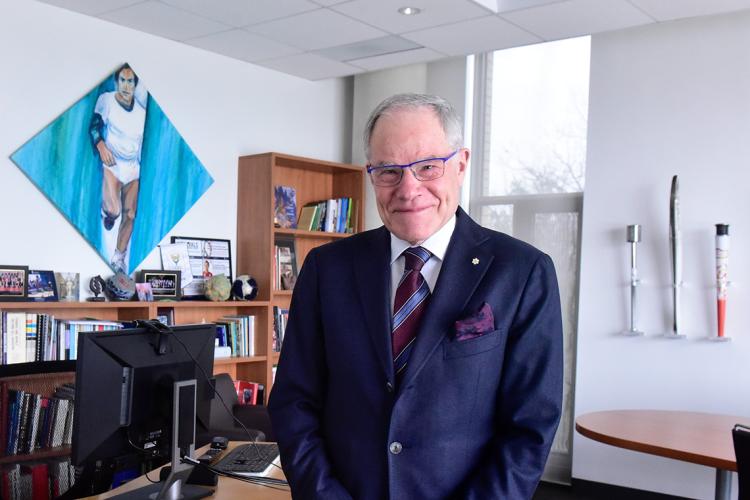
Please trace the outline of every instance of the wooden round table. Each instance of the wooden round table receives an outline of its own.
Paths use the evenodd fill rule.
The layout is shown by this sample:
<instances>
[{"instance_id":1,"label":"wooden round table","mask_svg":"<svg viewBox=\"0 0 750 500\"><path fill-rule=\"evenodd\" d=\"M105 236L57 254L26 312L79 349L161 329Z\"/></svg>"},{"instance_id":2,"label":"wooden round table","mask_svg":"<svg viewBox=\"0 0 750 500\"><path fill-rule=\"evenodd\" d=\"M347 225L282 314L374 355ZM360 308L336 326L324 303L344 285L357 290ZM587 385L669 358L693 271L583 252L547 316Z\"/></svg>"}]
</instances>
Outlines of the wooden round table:
<instances>
[{"instance_id":1,"label":"wooden round table","mask_svg":"<svg viewBox=\"0 0 750 500\"><path fill-rule=\"evenodd\" d=\"M591 439L618 447L716 468L716 482L715 499L729 500L731 493L731 471L737 471L731 431L736 423L750 425L750 418L744 417L680 411L634 410L612 410L585 414L576 418L575 427L579 433Z\"/></svg>"}]
</instances>

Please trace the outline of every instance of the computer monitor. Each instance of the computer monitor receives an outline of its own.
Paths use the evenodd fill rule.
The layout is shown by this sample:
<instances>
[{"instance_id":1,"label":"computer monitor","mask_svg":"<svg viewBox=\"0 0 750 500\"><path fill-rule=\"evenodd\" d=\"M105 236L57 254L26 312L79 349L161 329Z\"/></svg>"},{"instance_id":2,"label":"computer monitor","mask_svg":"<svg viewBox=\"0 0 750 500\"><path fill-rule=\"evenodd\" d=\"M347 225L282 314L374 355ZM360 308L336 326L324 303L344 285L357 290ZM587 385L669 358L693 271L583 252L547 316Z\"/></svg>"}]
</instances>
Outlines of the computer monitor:
<instances>
[{"instance_id":1,"label":"computer monitor","mask_svg":"<svg viewBox=\"0 0 750 500\"><path fill-rule=\"evenodd\" d=\"M97 461L114 460L137 452L142 459L161 458L171 460L174 454L189 455L193 450L196 423L207 428L213 389L207 377L212 377L214 352L215 325L207 324L166 327L157 323L139 322L142 327L106 332L79 333L76 369L76 390L73 428L72 461L75 466L90 466ZM179 414L174 414L175 404L179 404Z\"/></svg>"}]
</instances>

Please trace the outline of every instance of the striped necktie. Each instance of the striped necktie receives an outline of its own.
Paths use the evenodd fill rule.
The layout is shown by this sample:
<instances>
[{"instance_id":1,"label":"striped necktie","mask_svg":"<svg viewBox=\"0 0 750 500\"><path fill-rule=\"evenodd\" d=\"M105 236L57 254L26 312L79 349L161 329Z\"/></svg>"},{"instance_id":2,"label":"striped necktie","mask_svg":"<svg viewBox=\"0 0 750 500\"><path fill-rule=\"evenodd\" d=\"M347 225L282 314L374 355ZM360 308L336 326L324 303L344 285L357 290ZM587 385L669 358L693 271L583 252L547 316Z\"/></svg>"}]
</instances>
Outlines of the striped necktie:
<instances>
[{"instance_id":1,"label":"striped necktie","mask_svg":"<svg viewBox=\"0 0 750 500\"><path fill-rule=\"evenodd\" d=\"M422 318L426 309L430 294L429 288L420 271L432 254L422 247L412 247L406 249L402 254L405 258L405 269L396 291L393 311L392 346L394 361L394 368L398 381L406 366Z\"/></svg>"}]
</instances>

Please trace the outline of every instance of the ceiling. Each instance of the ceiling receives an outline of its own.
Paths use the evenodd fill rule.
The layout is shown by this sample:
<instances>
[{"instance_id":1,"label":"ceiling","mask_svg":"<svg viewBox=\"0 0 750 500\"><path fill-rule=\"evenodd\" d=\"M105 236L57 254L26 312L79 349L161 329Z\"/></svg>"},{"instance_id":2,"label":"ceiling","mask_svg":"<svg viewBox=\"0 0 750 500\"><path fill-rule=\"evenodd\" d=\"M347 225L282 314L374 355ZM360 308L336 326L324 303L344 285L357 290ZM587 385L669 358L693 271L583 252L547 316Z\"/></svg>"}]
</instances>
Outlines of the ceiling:
<instances>
[{"instance_id":1,"label":"ceiling","mask_svg":"<svg viewBox=\"0 0 750 500\"><path fill-rule=\"evenodd\" d=\"M678 19L730 12L750 8L750 0L39 0L41 1L213 52L311 80L345 76L385 68L602 32ZM421 13L409 16L399 14L398 9L406 6L419 8Z\"/></svg>"}]
</instances>

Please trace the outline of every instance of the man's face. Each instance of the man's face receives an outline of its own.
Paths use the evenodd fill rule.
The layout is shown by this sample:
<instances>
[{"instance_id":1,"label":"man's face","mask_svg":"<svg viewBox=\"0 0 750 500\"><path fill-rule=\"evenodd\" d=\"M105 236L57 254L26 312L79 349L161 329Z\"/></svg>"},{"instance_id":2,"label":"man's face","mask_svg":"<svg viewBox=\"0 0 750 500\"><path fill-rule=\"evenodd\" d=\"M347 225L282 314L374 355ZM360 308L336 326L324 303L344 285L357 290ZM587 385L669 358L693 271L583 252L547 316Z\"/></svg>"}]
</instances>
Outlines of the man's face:
<instances>
[{"instance_id":1,"label":"man's face","mask_svg":"<svg viewBox=\"0 0 750 500\"><path fill-rule=\"evenodd\" d=\"M135 86L135 74L130 68L126 68L118 73L116 85L117 89L116 98L122 103L129 106L132 103Z\"/></svg>"},{"instance_id":2,"label":"man's face","mask_svg":"<svg viewBox=\"0 0 750 500\"><path fill-rule=\"evenodd\" d=\"M456 211L469 156L468 149L461 149L453 158L446 162L444 176L430 181L418 181L409 169L405 169L400 183L395 186L385 187L374 186L378 211L384 224L393 235L414 245L424 241L442 227ZM448 143L438 117L430 107L398 108L380 116L373 130L370 141L370 164L374 166L389 164L407 164L423 159L448 156L454 151Z\"/></svg>"}]
</instances>

